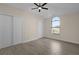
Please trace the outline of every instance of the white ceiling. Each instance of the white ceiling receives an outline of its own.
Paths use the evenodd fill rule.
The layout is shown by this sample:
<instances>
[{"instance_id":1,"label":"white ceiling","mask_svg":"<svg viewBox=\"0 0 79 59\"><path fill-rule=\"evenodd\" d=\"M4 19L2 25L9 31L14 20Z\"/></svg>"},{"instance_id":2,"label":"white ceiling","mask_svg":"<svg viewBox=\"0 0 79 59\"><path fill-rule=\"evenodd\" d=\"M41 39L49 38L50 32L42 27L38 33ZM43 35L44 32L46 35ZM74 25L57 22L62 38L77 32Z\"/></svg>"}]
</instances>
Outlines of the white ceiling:
<instances>
[{"instance_id":1,"label":"white ceiling","mask_svg":"<svg viewBox=\"0 0 79 59\"><path fill-rule=\"evenodd\" d=\"M39 15L45 18L47 18L55 16L59 16L67 13L78 12L79 12L79 3L49 3L44 7L48 7L48 10L42 10L39 14L38 10L31 10L31 8L36 7L33 3L9 3L6 5L9 5L20 9L25 11L29 10L31 12L36 15Z\"/></svg>"}]
</instances>

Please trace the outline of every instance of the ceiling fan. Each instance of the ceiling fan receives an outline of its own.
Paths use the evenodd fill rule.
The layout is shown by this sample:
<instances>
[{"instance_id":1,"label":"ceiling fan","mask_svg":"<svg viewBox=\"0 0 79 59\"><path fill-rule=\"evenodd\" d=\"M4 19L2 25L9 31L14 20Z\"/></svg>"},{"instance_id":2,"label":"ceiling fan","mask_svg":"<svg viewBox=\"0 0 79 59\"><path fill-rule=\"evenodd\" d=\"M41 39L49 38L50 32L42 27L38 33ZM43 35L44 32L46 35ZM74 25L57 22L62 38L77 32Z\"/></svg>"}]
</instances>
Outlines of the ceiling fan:
<instances>
[{"instance_id":1,"label":"ceiling fan","mask_svg":"<svg viewBox=\"0 0 79 59\"><path fill-rule=\"evenodd\" d=\"M38 9L40 13L41 9L49 10L47 9L49 8L43 7L48 3L42 3L44 4L38 3L34 3L34 5L38 6L36 8L32 8L32 10L37 9Z\"/></svg>"}]
</instances>

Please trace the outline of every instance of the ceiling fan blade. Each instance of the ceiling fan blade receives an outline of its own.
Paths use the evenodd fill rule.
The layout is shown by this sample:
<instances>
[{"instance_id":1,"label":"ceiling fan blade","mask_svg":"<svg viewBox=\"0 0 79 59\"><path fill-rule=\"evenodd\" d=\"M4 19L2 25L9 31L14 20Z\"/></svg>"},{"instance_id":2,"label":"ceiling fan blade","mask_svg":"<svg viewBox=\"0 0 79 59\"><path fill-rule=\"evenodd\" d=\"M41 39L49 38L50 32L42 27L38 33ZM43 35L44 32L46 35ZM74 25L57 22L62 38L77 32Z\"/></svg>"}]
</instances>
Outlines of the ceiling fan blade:
<instances>
[{"instance_id":1,"label":"ceiling fan blade","mask_svg":"<svg viewBox=\"0 0 79 59\"><path fill-rule=\"evenodd\" d=\"M44 4L41 5L44 6L48 3L44 3Z\"/></svg>"},{"instance_id":2,"label":"ceiling fan blade","mask_svg":"<svg viewBox=\"0 0 79 59\"><path fill-rule=\"evenodd\" d=\"M48 8L43 8L42 6L42 9L44 9L48 10Z\"/></svg>"},{"instance_id":3,"label":"ceiling fan blade","mask_svg":"<svg viewBox=\"0 0 79 59\"><path fill-rule=\"evenodd\" d=\"M41 11L39 8L39 13Z\"/></svg>"},{"instance_id":4,"label":"ceiling fan blade","mask_svg":"<svg viewBox=\"0 0 79 59\"><path fill-rule=\"evenodd\" d=\"M32 8L32 10L37 9L39 8Z\"/></svg>"},{"instance_id":5,"label":"ceiling fan blade","mask_svg":"<svg viewBox=\"0 0 79 59\"><path fill-rule=\"evenodd\" d=\"M39 7L40 6L36 3L34 3L35 5Z\"/></svg>"}]
</instances>

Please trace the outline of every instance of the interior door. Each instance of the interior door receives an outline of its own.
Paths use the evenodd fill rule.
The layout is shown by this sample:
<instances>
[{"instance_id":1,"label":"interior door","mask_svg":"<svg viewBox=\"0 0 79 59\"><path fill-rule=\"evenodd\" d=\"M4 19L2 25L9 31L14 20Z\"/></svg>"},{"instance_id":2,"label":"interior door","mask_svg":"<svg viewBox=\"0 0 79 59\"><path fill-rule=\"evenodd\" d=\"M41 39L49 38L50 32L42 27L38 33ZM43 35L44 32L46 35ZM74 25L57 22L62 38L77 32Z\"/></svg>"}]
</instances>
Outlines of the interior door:
<instances>
[{"instance_id":1,"label":"interior door","mask_svg":"<svg viewBox=\"0 0 79 59\"><path fill-rule=\"evenodd\" d=\"M12 31L13 33L12 28L13 28L12 23L12 16L4 15L0 15L0 48L4 48L5 47L13 45L12 44L12 33L13 35Z\"/></svg>"}]
</instances>

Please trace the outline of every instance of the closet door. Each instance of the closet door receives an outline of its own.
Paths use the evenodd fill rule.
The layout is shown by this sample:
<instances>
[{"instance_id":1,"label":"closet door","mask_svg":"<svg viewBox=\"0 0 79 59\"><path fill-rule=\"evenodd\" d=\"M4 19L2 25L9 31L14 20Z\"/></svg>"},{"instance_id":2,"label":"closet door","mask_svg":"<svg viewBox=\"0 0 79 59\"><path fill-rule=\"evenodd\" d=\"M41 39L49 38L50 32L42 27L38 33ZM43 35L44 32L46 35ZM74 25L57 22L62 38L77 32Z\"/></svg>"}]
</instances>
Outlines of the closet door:
<instances>
[{"instance_id":1,"label":"closet door","mask_svg":"<svg viewBox=\"0 0 79 59\"><path fill-rule=\"evenodd\" d=\"M18 16L14 16L13 19L13 43L14 45L19 44L23 42L22 37L23 39L22 35L23 37L23 32L22 34L23 28L22 30L23 26L22 28L23 24L22 26L23 22L22 24L23 19L22 18Z\"/></svg>"},{"instance_id":2,"label":"closet door","mask_svg":"<svg viewBox=\"0 0 79 59\"><path fill-rule=\"evenodd\" d=\"M2 48L7 47L12 45L12 33L13 35L12 31L13 33L12 29L13 25L12 27L12 16L4 15L0 15L0 48Z\"/></svg>"}]
</instances>

